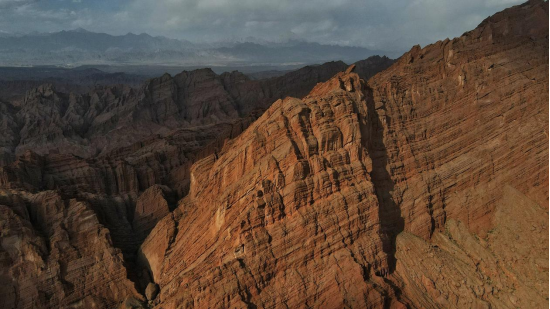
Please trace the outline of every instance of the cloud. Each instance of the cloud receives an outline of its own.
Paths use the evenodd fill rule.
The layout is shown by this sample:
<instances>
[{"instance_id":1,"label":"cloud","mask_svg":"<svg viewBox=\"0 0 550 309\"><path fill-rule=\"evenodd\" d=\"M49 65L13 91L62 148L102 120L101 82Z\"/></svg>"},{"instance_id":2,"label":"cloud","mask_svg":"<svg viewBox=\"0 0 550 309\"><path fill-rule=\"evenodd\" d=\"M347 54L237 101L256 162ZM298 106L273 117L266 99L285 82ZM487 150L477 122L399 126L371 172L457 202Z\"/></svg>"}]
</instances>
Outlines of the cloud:
<instances>
[{"instance_id":1,"label":"cloud","mask_svg":"<svg viewBox=\"0 0 550 309\"><path fill-rule=\"evenodd\" d=\"M18 7L25 6L36 2L39 0L0 0L0 10Z\"/></svg>"},{"instance_id":2,"label":"cloud","mask_svg":"<svg viewBox=\"0 0 550 309\"><path fill-rule=\"evenodd\" d=\"M39 1L32 0L0 0L0 30L9 31L14 28L30 31L56 31L84 25L88 30L119 34L130 32L138 33L145 32L152 34L205 42L240 39L251 37L274 41L289 37L324 43L364 46L374 49L403 52L416 44L425 45L441 39L458 36L474 28L486 17L509 6L523 2L523 0L312 0L305 1L287 0L157 0L96 0L77 3L73 0ZM15 9L28 15L12 14ZM2 6L12 12L8 15Z\"/></svg>"},{"instance_id":3,"label":"cloud","mask_svg":"<svg viewBox=\"0 0 550 309\"><path fill-rule=\"evenodd\" d=\"M303 39L325 43L356 45L380 49L405 50L416 44L424 45L440 39L457 36L475 27L486 17L509 6L522 2L522 0L384 0L312 0L306 1L284 0L273 1L265 0L135 0L125 10L131 20L140 20L140 31L156 32L171 36L185 37L192 40L214 41L228 38L253 37L274 40L291 33Z\"/></svg>"}]
</instances>

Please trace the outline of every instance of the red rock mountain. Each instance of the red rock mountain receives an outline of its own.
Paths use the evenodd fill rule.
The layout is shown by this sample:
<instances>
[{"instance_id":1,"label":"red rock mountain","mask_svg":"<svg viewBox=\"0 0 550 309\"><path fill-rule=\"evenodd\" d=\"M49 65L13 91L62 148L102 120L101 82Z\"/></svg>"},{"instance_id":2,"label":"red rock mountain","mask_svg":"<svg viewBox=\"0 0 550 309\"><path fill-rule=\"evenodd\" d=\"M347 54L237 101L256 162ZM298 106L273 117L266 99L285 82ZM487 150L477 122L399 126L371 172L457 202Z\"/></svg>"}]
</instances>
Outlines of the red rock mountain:
<instances>
[{"instance_id":1,"label":"red rock mountain","mask_svg":"<svg viewBox=\"0 0 550 309\"><path fill-rule=\"evenodd\" d=\"M117 148L130 145L157 134L164 136L175 129L219 123L234 120L257 109L261 110L277 99L286 96L305 96L316 83L327 80L348 66L342 62L332 62L321 65L306 67L279 77L263 80L252 80L238 71L218 75L208 68L189 72L185 71L173 77L167 74L159 78L151 79L138 89L127 86L100 86L86 94L68 94L56 91L51 85L44 85L28 92L22 102L16 102L11 108L5 103L0 103L5 119L0 119L8 130L0 138L0 142L3 152L0 156L0 162L14 161L14 155L20 155L28 149L39 154L46 154L52 150L88 158L103 154ZM370 65L372 73L386 68L392 63L379 58L368 58L375 62Z\"/></svg>"},{"instance_id":2,"label":"red rock mountain","mask_svg":"<svg viewBox=\"0 0 550 309\"><path fill-rule=\"evenodd\" d=\"M303 96L318 82L326 80L348 66L341 62L333 62L318 66L306 67L277 78L253 81L238 72L226 73L219 76L206 69L153 79L138 90L126 86L100 87L85 95L62 93L47 85L28 92L24 102L0 103L3 132L0 139L3 151L0 162L0 191L3 197L0 203L7 210L20 209L14 213L18 223L2 218L0 222L12 222L4 228L6 238L17 239L30 232L30 242L40 241L43 245L32 252L42 259L36 262L45 273L26 263L24 252L19 251L19 241L14 249L8 242L4 248L2 278L9 283L0 290L5 307L54 307L80 303L90 306L108 307L129 297L138 304L144 299L136 289L143 293L146 287L139 286L141 271L134 266L135 255L140 245L156 223L175 208L178 198L186 195L189 189L189 170L193 162L220 149L226 140L238 136L276 98L288 95ZM82 266L57 271L57 277L50 274L54 266L44 265L43 260L65 266L93 254L103 254L101 250L110 250L117 259L110 258L108 268L121 269L111 274L97 267L97 285L67 278L82 276L97 263L104 263L98 257ZM96 220L91 229L103 229L106 234L105 249L85 247L94 243L93 238L61 221L76 204L88 212L77 212ZM59 239L53 238L45 226L61 226L71 237L80 239L78 245L67 241L62 246L72 245L77 251L74 255L52 255L48 248L60 246ZM366 76L390 65L391 61L374 57ZM102 284L115 280L126 286L113 294L107 292ZM35 216L36 208L41 208L40 213L48 213L50 217ZM31 289L21 286L22 282L35 287ZM79 221L78 216L62 220ZM56 201L53 208L49 206L52 199ZM18 268L28 269L18 274Z\"/></svg>"},{"instance_id":3,"label":"red rock mountain","mask_svg":"<svg viewBox=\"0 0 550 309\"><path fill-rule=\"evenodd\" d=\"M386 308L536 308L548 306L548 122L549 109L548 2L531 1L496 14L462 37L412 49L387 69L366 80L385 59L369 65L369 60L337 73L307 68L288 76L253 82L236 72L218 76L206 70L151 80L141 90L110 86L86 96L65 95L45 86L29 93L24 103L0 105L4 154L0 176L0 308L141 308ZM56 144L64 149L47 154ZM341 71L341 63L327 64Z\"/></svg>"}]
</instances>

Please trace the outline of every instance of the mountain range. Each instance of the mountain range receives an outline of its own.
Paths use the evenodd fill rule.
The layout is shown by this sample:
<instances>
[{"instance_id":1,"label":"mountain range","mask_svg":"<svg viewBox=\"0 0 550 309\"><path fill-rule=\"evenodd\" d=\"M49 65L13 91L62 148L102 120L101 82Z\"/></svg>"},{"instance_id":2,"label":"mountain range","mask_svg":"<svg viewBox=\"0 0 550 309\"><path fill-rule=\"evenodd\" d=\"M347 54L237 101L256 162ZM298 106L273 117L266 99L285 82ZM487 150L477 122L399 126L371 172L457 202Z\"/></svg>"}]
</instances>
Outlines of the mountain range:
<instances>
[{"instance_id":1,"label":"mountain range","mask_svg":"<svg viewBox=\"0 0 550 309\"><path fill-rule=\"evenodd\" d=\"M54 84L48 83L26 92L23 97L4 104L5 117L13 119L16 124L4 133L3 147L4 153L0 155L0 161L9 162L29 148L40 155L58 148L58 152L89 158L101 153L106 153L118 147L131 145L151 136L168 134L174 130L189 127L199 127L228 122L265 109L275 100L289 96L304 96L318 82L325 81L349 66L341 61L309 66L272 78L253 80L238 71L228 72L218 75L209 68L182 72L173 76L165 74L161 77L148 80L141 85L132 87L127 84L103 85L95 83L89 91L68 93L57 90ZM88 69L83 71L61 70L61 74L69 74L61 86L68 88L84 84L95 75L105 83L112 77L116 82L116 74L100 74L95 70ZM391 65L393 60L383 57L372 57L356 63L363 77L369 77ZM122 80L131 81L131 76L121 75ZM83 78L79 85L76 75ZM86 76L90 71L95 74Z\"/></svg>"},{"instance_id":2,"label":"mountain range","mask_svg":"<svg viewBox=\"0 0 550 309\"><path fill-rule=\"evenodd\" d=\"M276 43L262 42L224 42L208 44L200 44L158 36L152 36L144 33L138 35L130 33L118 36L101 33L90 32L83 29L50 33L37 33L18 35L0 35L0 66L58 65L62 66L95 65L104 64L130 65L134 64L145 65L230 65L243 64L247 65L268 64L274 65L323 63L329 61L340 60L350 63L375 55L389 55L389 52L369 50L365 48L334 45L326 45L296 40ZM391 55L397 55L394 51Z\"/></svg>"}]
</instances>

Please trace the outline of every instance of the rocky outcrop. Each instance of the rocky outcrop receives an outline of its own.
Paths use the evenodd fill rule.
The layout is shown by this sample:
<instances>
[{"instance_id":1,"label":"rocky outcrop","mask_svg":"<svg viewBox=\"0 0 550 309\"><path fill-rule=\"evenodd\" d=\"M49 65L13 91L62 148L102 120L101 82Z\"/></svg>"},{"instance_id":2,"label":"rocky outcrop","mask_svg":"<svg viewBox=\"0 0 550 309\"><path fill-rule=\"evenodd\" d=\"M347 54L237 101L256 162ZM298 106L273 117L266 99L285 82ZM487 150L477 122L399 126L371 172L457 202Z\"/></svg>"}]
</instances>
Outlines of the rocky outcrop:
<instances>
[{"instance_id":1,"label":"rocky outcrop","mask_svg":"<svg viewBox=\"0 0 550 309\"><path fill-rule=\"evenodd\" d=\"M113 247L108 230L100 224L95 214L87 203L73 199L65 200L55 191L46 191L36 194L31 194L2 190L0 194L0 227L1 233L0 259L1 263L0 274L2 281L0 288L0 300L3 308L86 307L112 308L126 298L134 298L138 302L144 298L135 290L133 282L128 279L121 252Z\"/></svg>"},{"instance_id":2,"label":"rocky outcrop","mask_svg":"<svg viewBox=\"0 0 550 309\"><path fill-rule=\"evenodd\" d=\"M383 71L391 66L396 60L389 58L385 56L372 56L368 58L354 63L356 67L355 71L362 79L367 80L369 79L378 73Z\"/></svg>"},{"instance_id":3,"label":"rocky outcrop","mask_svg":"<svg viewBox=\"0 0 550 309\"><path fill-rule=\"evenodd\" d=\"M326 83L317 85L310 95L301 100L292 98L277 101L241 135L227 144L221 152L197 162L192 168L190 193L180 204L178 210L159 223L141 248L142 260L161 289L159 297L163 307L174 308L190 302L199 307L240 307L252 304L263 307L286 305L290 307L310 306L315 307L379 307L392 300L386 291L390 289L380 277L388 274L388 263L380 228L379 207L371 177L372 161L365 145L371 142L368 108L366 102L364 82L354 73L340 73Z\"/></svg>"},{"instance_id":4,"label":"rocky outcrop","mask_svg":"<svg viewBox=\"0 0 550 309\"><path fill-rule=\"evenodd\" d=\"M171 212L171 206L174 202L173 199L172 192L167 186L154 185L149 188L138 197L136 204L132 224L134 231L144 238L145 238L154 227L160 220Z\"/></svg>"}]
</instances>

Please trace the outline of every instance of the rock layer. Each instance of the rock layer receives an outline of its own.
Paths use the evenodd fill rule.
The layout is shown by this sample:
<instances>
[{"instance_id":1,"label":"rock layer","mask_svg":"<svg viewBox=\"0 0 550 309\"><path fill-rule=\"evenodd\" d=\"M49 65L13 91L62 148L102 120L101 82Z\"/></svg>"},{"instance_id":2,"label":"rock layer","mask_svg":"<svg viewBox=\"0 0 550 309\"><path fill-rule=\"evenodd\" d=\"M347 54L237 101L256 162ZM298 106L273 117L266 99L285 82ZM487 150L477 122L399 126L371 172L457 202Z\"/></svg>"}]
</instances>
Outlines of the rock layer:
<instances>
[{"instance_id":1,"label":"rock layer","mask_svg":"<svg viewBox=\"0 0 550 309\"><path fill-rule=\"evenodd\" d=\"M413 307L437 308L492 307L504 308L548 306L548 268L543 266L548 260L547 235L539 233L548 229L548 75L548 2L531 1L522 5L500 12L482 22L479 27L455 39L438 42L422 49L415 47L392 66L369 81L368 96L375 106L385 149L372 152L375 165L373 177L378 185L377 190L381 201L383 230L391 238L396 270L391 279L401 291L402 300ZM523 239L540 239L540 243L523 244Z\"/></svg>"},{"instance_id":2,"label":"rock layer","mask_svg":"<svg viewBox=\"0 0 550 309\"><path fill-rule=\"evenodd\" d=\"M121 252L113 247L109 234L109 230L100 224L95 214L87 203L73 199L65 200L55 191L46 191L36 194L30 194L1 190L0 195L0 216L1 240L0 255L1 263L0 276L2 280L0 291L2 308L93 307L105 308L115 306L126 297L139 300L143 297L135 290L133 282L127 279L127 274Z\"/></svg>"},{"instance_id":3,"label":"rock layer","mask_svg":"<svg viewBox=\"0 0 550 309\"><path fill-rule=\"evenodd\" d=\"M393 186L391 200L399 206L406 230L427 239L437 230L442 231L446 219L453 218L466 223L471 231L483 236L491 229L495 207L501 202L505 185L511 185L540 205L548 204L548 140L547 136L548 112L548 8L542 1L533 1L497 14L487 19L477 28L456 39L441 41L421 49L417 46L401 57L397 63L369 81L369 96L376 106L385 151L379 151L380 162L387 161L377 174L387 174L385 187Z\"/></svg>"},{"instance_id":4,"label":"rock layer","mask_svg":"<svg viewBox=\"0 0 550 309\"><path fill-rule=\"evenodd\" d=\"M192 302L198 307L245 307L252 304L262 307L275 307L285 305L291 307L379 307L391 300L381 287L386 285L382 279L373 278L375 273L383 276L389 272L380 231L379 207L371 178L372 162L364 145L370 143L369 112L364 96L365 84L355 73L340 73L326 83L317 85L310 95L301 100L292 98L277 101L259 119L237 138L228 143L220 153L197 162L192 169L190 194L181 201L178 210L158 224L141 248L141 257L161 291L159 296L162 307L173 308Z\"/></svg>"},{"instance_id":5,"label":"rock layer","mask_svg":"<svg viewBox=\"0 0 550 309\"><path fill-rule=\"evenodd\" d=\"M156 299L157 286L151 283L150 275L134 265L136 251L150 231L165 215L171 216L177 197L185 196L189 190L191 165L196 161L211 154L217 154L227 140L236 137L260 115L253 110L266 108L271 100L288 94L303 95L318 81L328 79L336 72L346 68L342 62L334 62L289 73L284 77L252 82L238 72L216 75L209 70L185 72L172 78L168 75L150 81L140 90L122 86L98 88L88 95L64 94L47 85L28 92L25 101L11 104L0 103L3 130L1 138L3 152L0 170L0 186L2 194L11 197L1 200L6 210L0 222L8 224L2 231L4 259L1 277L8 283L0 292L4 307L11 308L77 306L109 308L119 305L126 307L144 306L146 300ZM44 230L58 227L69 234L69 240L61 243ZM27 216L37 208L52 207L47 218ZM74 247L66 255L48 252L50 246L69 246ZM87 220L93 220L91 228L100 231L101 245L85 227ZM30 255L20 250L21 246L33 248L33 263L20 262ZM82 267L66 268L67 264L80 262L84 257L88 258ZM51 271L60 275L48 278ZM19 154L13 155L14 146Z\"/></svg>"}]
</instances>

